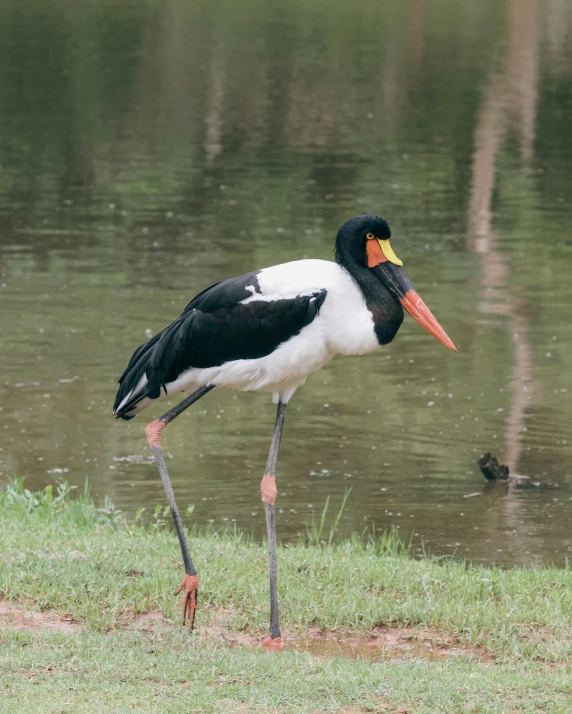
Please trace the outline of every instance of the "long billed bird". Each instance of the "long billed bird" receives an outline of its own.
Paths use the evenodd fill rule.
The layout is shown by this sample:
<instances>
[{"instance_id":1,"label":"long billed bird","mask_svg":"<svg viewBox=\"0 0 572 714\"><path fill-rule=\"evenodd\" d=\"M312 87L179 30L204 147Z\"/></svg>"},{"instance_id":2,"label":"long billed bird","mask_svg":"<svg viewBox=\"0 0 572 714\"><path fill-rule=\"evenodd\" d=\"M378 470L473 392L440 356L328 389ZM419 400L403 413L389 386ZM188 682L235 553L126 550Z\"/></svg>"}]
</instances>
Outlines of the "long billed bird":
<instances>
[{"instance_id":1,"label":"long billed bird","mask_svg":"<svg viewBox=\"0 0 572 714\"><path fill-rule=\"evenodd\" d=\"M265 645L281 647L277 590L275 510L277 458L287 404L298 387L336 355L360 355L392 342L404 318L404 309L430 333L451 350L457 349L413 288L391 246L389 224L379 216L366 214L349 219L338 231L335 246L335 261L304 259L262 269L217 283L197 295L174 322L136 350L120 380L113 412L118 419L131 419L156 400L193 389L189 396L146 427L146 436L152 448L170 505L184 561L185 577L175 594L183 592L183 625L187 617L193 630L198 594L198 578L192 561L161 448L161 434L166 425L215 386L241 390L271 392L278 409L266 469L261 485L268 537L270 583L270 630Z\"/></svg>"}]
</instances>

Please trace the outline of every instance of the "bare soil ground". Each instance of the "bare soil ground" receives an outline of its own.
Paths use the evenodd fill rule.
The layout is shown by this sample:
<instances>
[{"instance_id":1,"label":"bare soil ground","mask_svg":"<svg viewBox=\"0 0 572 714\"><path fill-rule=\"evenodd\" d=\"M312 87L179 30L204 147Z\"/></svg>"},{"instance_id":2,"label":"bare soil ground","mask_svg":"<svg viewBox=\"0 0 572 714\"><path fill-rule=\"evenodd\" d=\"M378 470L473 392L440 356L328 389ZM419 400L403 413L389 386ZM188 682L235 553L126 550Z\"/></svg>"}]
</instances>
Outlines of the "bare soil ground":
<instances>
[{"instance_id":1,"label":"bare soil ground","mask_svg":"<svg viewBox=\"0 0 572 714\"><path fill-rule=\"evenodd\" d=\"M470 656L489 662L492 658L485 648L462 646L452 638L444 636L436 631L425 628L384 626L367 635L350 631L323 631L315 627L302 632L283 632L283 638L286 648L319 656L338 656L373 659L382 658L425 658L430 660L461 656ZM31 632L49 631L76 632L82 629L81 624L74 620L69 613L59 613L53 610L36 611L32 602L0 600L0 630L6 628ZM225 626L225 611L211 612L211 625L196 627L199 637L232 647L260 647L263 639L259 634L229 631ZM116 630L131 630L147 633L158 633L182 626L167 619L158 610L138 614L126 613Z\"/></svg>"},{"instance_id":2,"label":"bare soil ground","mask_svg":"<svg viewBox=\"0 0 572 714\"><path fill-rule=\"evenodd\" d=\"M21 601L16 605L6 600L0 600L0 630L3 628L9 628L21 631L38 632L43 630L67 632L76 632L81 630L81 625L73 619L69 613L60 614L54 611L35 611L30 604L26 607Z\"/></svg>"}]
</instances>

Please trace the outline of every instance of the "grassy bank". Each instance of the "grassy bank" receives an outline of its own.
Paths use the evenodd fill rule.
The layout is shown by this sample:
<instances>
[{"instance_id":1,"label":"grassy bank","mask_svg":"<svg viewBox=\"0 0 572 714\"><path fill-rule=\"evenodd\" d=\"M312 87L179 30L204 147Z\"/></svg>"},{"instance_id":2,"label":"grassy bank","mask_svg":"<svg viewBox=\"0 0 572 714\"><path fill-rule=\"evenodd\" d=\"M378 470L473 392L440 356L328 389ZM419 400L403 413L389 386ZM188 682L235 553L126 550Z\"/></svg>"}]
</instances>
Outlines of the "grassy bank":
<instances>
[{"instance_id":1,"label":"grassy bank","mask_svg":"<svg viewBox=\"0 0 572 714\"><path fill-rule=\"evenodd\" d=\"M178 625L178 601L171 596L182 575L176 537L159 523L149 527L125 522L109 505L98 510L87 496L73 501L65 491L30 494L17 485L0 494L0 590L4 607L26 612L56 612L68 625L63 633L5 616L0 634L0 669L2 712L231 712L236 711L303 712L401 711L406 712L568 712L572 706L572 648L570 618L572 611L572 571L550 568L504 570L469 567L454 561L413 560L392 539L366 544L356 541L322 547L303 543L279 550L279 568L283 628L296 640L321 631L340 637L406 628L410 638L432 642L437 652L440 645L466 647L468 654L433 661L389 653L374 660L314 656L291 649L275 654L252 647L228 647L223 640L252 643L265 634L267 618L266 548L236 535L209 533L191 536L192 550L202 580L197 634L191 636ZM160 626L145 632L135 628L143 613L161 614Z\"/></svg>"}]
</instances>

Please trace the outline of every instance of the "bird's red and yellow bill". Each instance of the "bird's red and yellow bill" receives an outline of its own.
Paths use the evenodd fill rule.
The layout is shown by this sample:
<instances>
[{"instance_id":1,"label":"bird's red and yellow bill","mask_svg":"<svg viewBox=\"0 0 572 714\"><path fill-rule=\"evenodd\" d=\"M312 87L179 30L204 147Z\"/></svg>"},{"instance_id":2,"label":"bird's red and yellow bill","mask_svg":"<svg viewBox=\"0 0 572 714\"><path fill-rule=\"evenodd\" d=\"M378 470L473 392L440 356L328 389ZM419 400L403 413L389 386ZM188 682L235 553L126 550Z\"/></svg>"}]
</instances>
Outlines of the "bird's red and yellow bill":
<instances>
[{"instance_id":1,"label":"bird's red and yellow bill","mask_svg":"<svg viewBox=\"0 0 572 714\"><path fill-rule=\"evenodd\" d=\"M403 262L397 257L392 248L389 239L380 240L372 234L367 234L366 250L368 267L373 270L378 277L400 302L403 307L416 321L445 346L457 353L456 347L418 294L413 288L402 268Z\"/></svg>"},{"instance_id":2,"label":"bird's red and yellow bill","mask_svg":"<svg viewBox=\"0 0 572 714\"><path fill-rule=\"evenodd\" d=\"M372 239L368 239L366 247L368 262L368 267L371 268L386 262L390 262L396 265L402 266L403 262L396 256L391 246L389 239L376 239L372 237Z\"/></svg>"},{"instance_id":3,"label":"bird's red and yellow bill","mask_svg":"<svg viewBox=\"0 0 572 714\"><path fill-rule=\"evenodd\" d=\"M456 352L458 351L454 344L421 298L415 290L409 289L400 299L402 306L417 322L446 347Z\"/></svg>"}]
</instances>

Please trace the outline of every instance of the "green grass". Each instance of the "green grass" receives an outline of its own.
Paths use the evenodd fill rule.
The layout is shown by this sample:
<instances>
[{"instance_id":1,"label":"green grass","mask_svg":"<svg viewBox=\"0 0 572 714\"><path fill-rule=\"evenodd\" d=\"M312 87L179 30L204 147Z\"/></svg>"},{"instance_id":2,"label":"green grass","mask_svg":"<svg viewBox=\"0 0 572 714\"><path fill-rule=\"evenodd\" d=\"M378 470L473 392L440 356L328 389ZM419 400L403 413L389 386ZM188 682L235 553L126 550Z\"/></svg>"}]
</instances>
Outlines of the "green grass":
<instances>
[{"instance_id":1,"label":"green grass","mask_svg":"<svg viewBox=\"0 0 572 714\"><path fill-rule=\"evenodd\" d=\"M357 539L337 545L302 542L279 550L279 580L283 629L301 635L311 627L326 631L371 633L379 625L414 626L435 636L488 649L492 662L464 656L435 662L419 659L378 661L317 657L292 651L269 653L256 649L224 647L213 638L192 635L177 626L148 635L127 631L123 625L134 614L158 610L177 623L180 609L171 594L183 575L175 535L156 517L150 526L125 522L109 503L97 510L86 492L73 501L66 487L29 494L17 481L0 494L0 594L21 607L56 611L83 624L77 633L34 633L0 630L0 711L13 712L216 712L249 711L278 712L568 712L572 710L572 570L547 567L505 570L469 566L452 560L412 559L394 536L364 543ZM266 634L268 589L265 547L235 534L207 533L190 535L191 547L201 580L198 632L214 620L230 633Z\"/></svg>"},{"instance_id":2,"label":"green grass","mask_svg":"<svg viewBox=\"0 0 572 714\"><path fill-rule=\"evenodd\" d=\"M277 654L196 643L182 631L161 639L130 634L124 636L93 633L81 635L3 635L0 672L2 703L0 709L7 714L66 712L160 712L164 713L257 711L266 712L440 712L451 714L458 712L570 712L570 673L552 669L545 664L525 663L503 666L475 664L471 661L428 662L419 660L379 663L318 658L289 651Z\"/></svg>"}]
</instances>

